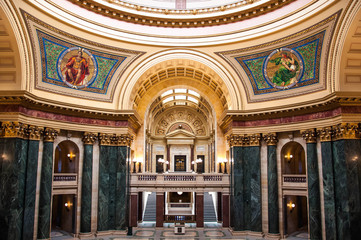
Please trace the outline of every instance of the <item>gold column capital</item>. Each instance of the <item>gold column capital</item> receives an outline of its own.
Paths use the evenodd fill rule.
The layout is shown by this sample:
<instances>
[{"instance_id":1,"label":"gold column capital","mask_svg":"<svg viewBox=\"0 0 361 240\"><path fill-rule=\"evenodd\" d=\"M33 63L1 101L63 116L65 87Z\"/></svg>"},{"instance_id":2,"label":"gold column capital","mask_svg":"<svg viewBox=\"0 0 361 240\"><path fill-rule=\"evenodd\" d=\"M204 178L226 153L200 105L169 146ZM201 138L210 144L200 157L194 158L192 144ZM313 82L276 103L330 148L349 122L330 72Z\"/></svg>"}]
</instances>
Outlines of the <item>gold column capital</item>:
<instances>
[{"instance_id":1,"label":"gold column capital","mask_svg":"<svg viewBox=\"0 0 361 240\"><path fill-rule=\"evenodd\" d=\"M268 145L277 145L278 140L277 136L278 135L274 132L270 133L267 133L263 134L263 138L264 140L267 144Z\"/></svg>"},{"instance_id":2,"label":"gold column capital","mask_svg":"<svg viewBox=\"0 0 361 240\"><path fill-rule=\"evenodd\" d=\"M228 136L227 137L227 141L230 147L237 146L243 146L244 144L244 135L239 135L233 134Z\"/></svg>"},{"instance_id":3,"label":"gold column capital","mask_svg":"<svg viewBox=\"0 0 361 240\"><path fill-rule=\"evenodd\" d=\"M30 124L27 130L27 133L29 140L37 140L39 141L44 132L44 128L42 127L35 126L31 125Z\"/></svg>"},{"instance_id":4,"label":"gold column capital","mask_svg":"<svg viewBox=\"0 0 361 240\"><path fill-rule=\"evenodd\" d=\"M134 137L132 135L128 134L122 134L118 136L117 145L120 146L130 146L132 142L134 139Z\"/></svg>"},{"instance_id":5,"label":"gold column capital","mask_svg":"<svg viewBox=\"0 0 361 240\"><path fill-rule=\"evenodd\" d=\"M320 138L320 141L323 142L331 141L333 136L334 132L332 128L333 127L326 127L322 128L318 128L317 130L317 134Z\"/></svg>"},{"instance_id":6,"label":"gold column capital","mask_svg":"<svg viewBox=\"0 0 361 240\"><path fill-rule=\"evenodd\" d=\"M100 133L99 136L99 143L100 145L109 146L113 146L117 145L117 141L118 139L116 135L117 134L112 134Z\"/></svg>"},{"instance_id":7,"label":"gold column capital","mask_svg":"<svg viewBox=\"0 0 361 240\"><path fill-rule=\"evenodd\" d=\"M230 147L235 146L260 146L261 136L261 134L254 134L248 135L246 134L242 135L236 134L232 134L227 137L227 141Z\"/></svg>"},{"instance_id":8,"label":"gold column capital","mask_svg":"<svg viewBox=\"0 0 361 240\"><path fill-rule=\"evenodd\" d=\"M27 131L28 125L24 124L20 122L4 121L3 123L2 121L1 127L0 136L6 138L26 138L27 136Z\"/></svg>"},{"instance_id":9,"label":"gold column capital","mask_svg":"<svg viewBox=\"0 0 361 240\"><path fill-rule=\"evenodd\" d=\"M315 129L309 129L305 130L301 130L301 134L304 140L306 140L306 143L316 143L317 141L317 134Z\"/></svg>"},{"instance_id":10,"label":"gold column capital","mask_svg":"<svg viewBox=\"0 0 361 240\"><path fill-rule=\"evenodd\" d=\"M45 141L43 142L54 142L55 139L58 135L59 131L55 129L51 128L45 128L44 133L43 131L44 136L43 140Z\"/></svg>"},{"instance_id":11,"label":"gold column capital","mask_svg":"<svg viewBox=\"0 0 361 240\"><path fill-rule=\"evenodd\" d=\"M332 127L332 128L334 132L334 136L335 140L344 139L360 139L360 128L358 123L342 123L337 125Z\"/></svg>"},{"instance_id":12,"label":"gold column capital","mask_svg":"<svg viewBox=\"0 0 361 240\"><path fill-rule=\"evenodd\" d=\"M250 146L260 146L261 142L261 134L253 134L251 135L245 135L245 138L247 138L247 145Z\"/></svg>"},{"instance_id":13,"label":"gold column capital","mask_svg":"<svg viewBox=\"0 0 361 240\"><path fill-rule=\"evenodd\" d=\"M97 139L97 135L96 133L86 132L85 132L82 139L83 143L87 145L93 145Z\"/></svg>"}]
</instances>

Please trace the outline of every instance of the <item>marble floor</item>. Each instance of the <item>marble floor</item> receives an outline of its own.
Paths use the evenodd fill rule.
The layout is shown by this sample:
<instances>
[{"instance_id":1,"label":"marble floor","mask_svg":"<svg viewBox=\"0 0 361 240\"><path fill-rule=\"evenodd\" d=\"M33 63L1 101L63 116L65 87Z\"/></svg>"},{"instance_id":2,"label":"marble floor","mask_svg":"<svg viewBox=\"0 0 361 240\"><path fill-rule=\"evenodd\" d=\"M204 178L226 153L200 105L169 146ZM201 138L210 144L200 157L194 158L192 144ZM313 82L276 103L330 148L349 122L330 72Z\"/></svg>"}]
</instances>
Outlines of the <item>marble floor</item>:
<instances>
[{"instance_id":1,"label":"marble floor","mask_svg":"<svg viewBox=\"0 0 361 240\"><path fill-rule=\"evenodd\" d=\"M228 240L226 239L251 240L260 240L265 238L248 237L240 236L233 236L229 230L221 228L220 224L214 223L206 223L204 229L198 229L192 224L187 224L186 226L185 235L176 235L174 232L174 225L171 224L165 225L163 229L155 228L155 223L148 222L150 223L139 224L141 225L137 228L133 228L133 236L127 236L126 235L120 236L106 236L87 238L81 238L88 240L125 240L129 239L136 240L169 240L173 239L196 240L206 240L221 239ZM73 237L69 234L63 231L59 230L53 230L51 233L51 239L56 240L68 240L79 239ZM291 236L286 239L288 240L303 240L308 239L308 234L300 232L301 233L296 233Z\"/></svg>"}]
</instances>

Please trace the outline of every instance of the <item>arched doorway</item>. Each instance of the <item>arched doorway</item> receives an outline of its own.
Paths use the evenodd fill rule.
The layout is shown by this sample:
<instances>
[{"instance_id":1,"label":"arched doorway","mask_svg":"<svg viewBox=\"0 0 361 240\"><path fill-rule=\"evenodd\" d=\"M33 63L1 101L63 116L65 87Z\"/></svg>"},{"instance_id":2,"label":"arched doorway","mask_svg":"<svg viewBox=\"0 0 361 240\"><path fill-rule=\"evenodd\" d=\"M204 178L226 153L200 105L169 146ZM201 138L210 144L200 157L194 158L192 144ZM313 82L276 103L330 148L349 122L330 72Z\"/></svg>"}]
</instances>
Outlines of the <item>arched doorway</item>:
<instances>
[{"instance_id":1,"label":"arched doorway","mask_svg":"<svg viewBox=\"0 0 361 240\"><path fill-rule=\"evenodd\" d=\"M53 195L52 212L52 235L69 234L74 234L76 230L77 186L76 184L78 176L79 154L79 148L75 143L69 140L66 140L59 143L55 148L54 171Z\"/></svg>"},{"instance_id":2,"label":"arched doorway","mask_svg":"<svg viewBox=\"0 0 361 240\"><path fill-rule=\"evenodd\" d=\"M287 237L294 236L304 238L308 238L308 215L307 192L307 186L305 189L306 181L306 164L305 151L302 145L297 142L293 141L284 145L281 151L281 160L283 183L283 205L284 227L284 235Z\"/></svg>"}]
</instances>

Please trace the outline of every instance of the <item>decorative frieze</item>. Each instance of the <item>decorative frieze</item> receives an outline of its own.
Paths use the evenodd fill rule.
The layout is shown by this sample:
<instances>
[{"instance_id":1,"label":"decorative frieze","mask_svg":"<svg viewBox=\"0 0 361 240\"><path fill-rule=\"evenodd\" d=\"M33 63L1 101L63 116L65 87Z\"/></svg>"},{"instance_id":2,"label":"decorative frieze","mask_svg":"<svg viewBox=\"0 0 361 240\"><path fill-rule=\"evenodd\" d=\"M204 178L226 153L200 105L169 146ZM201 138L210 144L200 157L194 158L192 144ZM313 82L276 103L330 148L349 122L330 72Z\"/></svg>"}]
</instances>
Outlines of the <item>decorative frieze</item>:
<instances>
[{"instance_id":1,"label":"decorative frieze","mask_svg":"<svg viewBox=\"0 0 361 240\"><path fill-rule=\"evenodd\" d=\"M230 147L235 146L260 146L261 134L257 134L247 135L248 134L242 135L233 135L233 134L227 137L227 142L229 143Z\"/></svg>"},{"instance_id":2,"label":"decorative frieze","mask_svg":"<svg viewBox=\"0 0 361 240\"><path fill-rule=\"evenodd\" d=\"M1 125L1 132L0 136L6 138L26 138L27 136L27 129L28 125L19 122L3 121Z\"/></svg>"},{"instance_id":3,"label":"decorative frieze","mask_svg":"<svg viewBox=\"0 0 361 240\"><path fill-rule=\"evenodd\" d=\"M332 140L332 136L334 131L333 131L332 127L323 127L325 128L321 128L317 129L317 135L320 137L320 141L323 142L331 141Z\"/></svg>"},{"instance_id":4,"label":"decorative frieze","mask_svg":"<svg viewBox=\"0 0 361 240\"><path fill-rule=\"evenodd\" d=\"M113 134L108 134L100 133L99 136L99 141L100 145L115 146L130 146L134 138L134 137L129 134L123 134L119 135Z\"/></svg>"},{"instance_id":5,"label":"decorative frieze","mask_svg":"<svg viewBox=\"0 0 361 240\"><path fill-rule=\"evenodd\" d=\"M31 125L30 124L27 130L27 133L29 140L37 140L39 141L44 132L44 128L42 127L35 126Z\"/></svg>"},{"instance_id":6,"label":"decorative frieze","mask_svg":"<svg viewBox=\"0 0 361 240\"><path fill-rule=\"evenodd\" d=\"M264 140L267 144L268 145L277 145L278 140L277 138L277 134L275 133L265 133L267 134L263 134L263 138Z\"/></svg>"},{"instance_id":7,"label":"decorative frieze","mask_svg":"<svg viewBox=\"0 0 361 240\"><path fill-rule=\"evenodd\" d=\"M306 129L308 130L303 130L302 129L301 134L304 140L306 140L306 143L316 143L317 141L317 137L316 130L314 129Z\"/></svg>"},{"instance_id":8,"label":"decorative frieze","mask_svg":"<svg viewBox=\"0 0 361 240\"><path fill-rule=\"evenodd\" d=\"M55 139L58 135L59 131L52 128L45 128L44 133L44 139L43 137L44 142L54 142Z\"/></svg>"},{"instance_id":9,"label":"decorative frieze","mask_svg":"<svg viewBox=\"0 0 361 240\"><path fill-rule=\"evenodd\" d=\"M337 125L332 127L332 128L334 132L334 138L335 140L344 139L359 139L360 137L360 128L358 123L342 123Z\"/></svg>"},{"instance_id":10,"label":"decorative frieze","mask_svg":"<svg viewBox=\"0 0 361 240\"><path fill-rule=\"evenodd\" d=\"M97 134L95 133L85 132L82 141L83 139L84 144L91 145L95 144L94 143L97 139Z\"/></svg>"}]
</instances>

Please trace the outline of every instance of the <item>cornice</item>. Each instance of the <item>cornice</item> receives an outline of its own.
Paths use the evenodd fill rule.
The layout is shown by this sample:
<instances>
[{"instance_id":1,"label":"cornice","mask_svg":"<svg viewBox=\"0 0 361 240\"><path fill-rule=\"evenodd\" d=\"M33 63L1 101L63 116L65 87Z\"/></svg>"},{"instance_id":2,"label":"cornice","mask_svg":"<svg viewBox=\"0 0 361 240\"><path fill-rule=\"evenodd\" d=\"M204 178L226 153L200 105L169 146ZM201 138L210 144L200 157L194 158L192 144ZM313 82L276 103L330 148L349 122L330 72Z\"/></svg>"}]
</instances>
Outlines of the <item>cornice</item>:
<instances>
[{"instance_id":1,"label":"cornice","mask_svg":"<svg viewBox=\"0 0 361 240\"><path fill-rule=\"evenodd\" d=\"M248 19L262 15L280 8L294 1L295 0L270 0L263 4L257 5L253 7L246 8L240 8L240 10L226 11L230 9L239 7L238 3L233 6L233 4L220 6L215 8L184 10L175 10L151 8L134 4L122 5L123 9L109 6L94 0L68 0L75 4L90 11L109 17L123 21L132 23L152 26L171 27L183 28L213 26L232 23L242 20ZM255 2L257 0L247 0L246 4ZM122 1L111 0L111 3L121 3ZM129 11L131 7L135 11ZM214 14L214 16L210 16L210 14ZM123 7L128 7L128 10ZM245 1L239 1L240 3Z\"/></svg>"},{"instance_id":2,"label":"cornice","mask_svg":"<svg viewBox=\"0 0 361 240\"><path fill-rule=\"evenodd\" d=\"M127 121L135 133L139 129L140 125L140 118L136 111L132 110L114 110L86 107L73 104L68 104L61 102L46 99L38 97L26 91L0 91L0 105L14 105L21 106L28 109L34 110L38 110L43 112L84 118L104 120L119 121Z\"/></svg>"},{"instance_id":3,"label":"cornice","mask_svg":"<svg viewBox=\"0 0 361 240\"><path fill-rule=\"evenodd\" d=\"M231 125L235 122L247 122L263 120L277 119L281 119L289 117L294 118L298 116L305 116L308 114L316 114L318 118L322 118L320 113L330 111L338 111L334 114L343 115L361 115L361 94L357 93L341 92L337 92L320 99L296 104L253 110L227 110L222 115L220 125L225 134L230 131L234 126Z\"/></svg>"}]
</instances>

